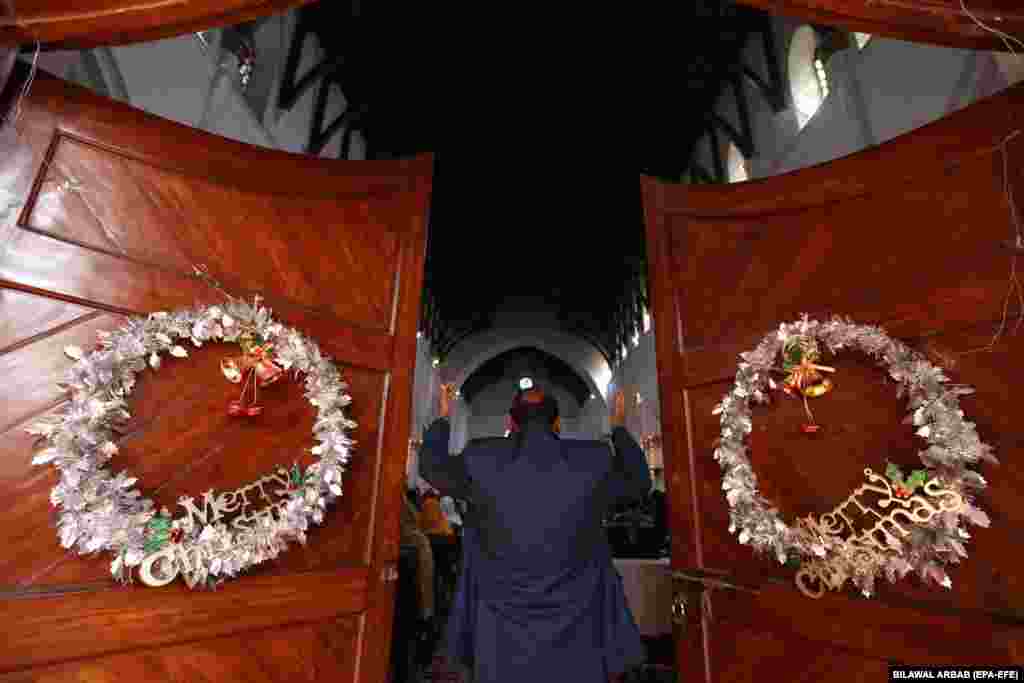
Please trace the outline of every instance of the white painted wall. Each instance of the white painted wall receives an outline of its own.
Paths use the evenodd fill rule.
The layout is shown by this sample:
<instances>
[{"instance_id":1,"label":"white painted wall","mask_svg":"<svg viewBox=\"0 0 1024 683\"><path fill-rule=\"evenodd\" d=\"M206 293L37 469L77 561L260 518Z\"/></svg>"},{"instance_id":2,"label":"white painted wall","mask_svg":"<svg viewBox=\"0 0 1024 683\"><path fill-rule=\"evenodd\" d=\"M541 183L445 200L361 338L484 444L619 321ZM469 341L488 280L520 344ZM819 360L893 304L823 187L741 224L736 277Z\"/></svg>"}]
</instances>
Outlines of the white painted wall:
<instances>
[{"instance_id":1,"label":"white painted wall","mask_svg":"<svg viewBox=\"0 0 1024 683\"><path fill-rule=\"evenodd\" d=\"M575 370L597 396L605 398L612 372L607 360L596 348L578 337L559 331L559 323L550 315L536 313L539 303L526 298L507 301L503 310L496 313L494 327L484 332L465 339L452 349L441 368L443 379L459 386L482 364L505 351L524 346L537 348L563 360Z\"/></svg>"},{"instance_id":2,"label":"white painted wall","mask_svg":"<svg viewBox=\"0 0 1024 683\"><path fill-rule=\"evenodd\" d=\"M625 426L638 441L648 436L660 433L660 414L659 391L657 380L655 340L653 332L641 335L638 346L629 348L629 353L614 371L613 388L615 394L622 393L625 398L626 417ZM638 392L641 399L639 404L636 399Z\"/></svg>"},{"instance_id":3,"label":"white painted wall","mask_svg":"<svg viewBox=\"0 0 1024 683\"><path fill-rule=\"evenodd\" d=\"M563 360L575 370L595 394L602 398L606 395L607 384L611 377L611 369L603 355L588 343L577 337L552 329L533 325L518 327L502 325L466 339L451 351L441 368L444 380L460 385L478 368L488 360L506 351L521 347L535 347Z\"/></svg>"},{"instance_id":4,"label":"white painted wall","mask_svg":"<svg viewBox=\"0 0 1024 683\"><path fill-rule=\"evenodd\" d=\"M787 86L788 109L774 114L751 82L746 82L756 153L747 163L751 181L830 161L886 141L938 119L1024 79L1024 60L1007 55L918 44L874 37L861 51L853 48L834 54L829 65L830 94L807 125L801 131L792 104L792 96ZM785 72L791 40L800 23L780 18L775 23L779 63ZM724 93L716 110L736 127L740 124L730 92ZM752 41L747 50L746 61L760 73L766 73L760 42ZM707 137L698 144L699 159L706 170L714 169Z\"/></svg>"},{"instance_id":5,"label":"white painted wall","mask_svg":"<svg viewBox=\"0 0 1024 683\"><path fill-rule=\"evenodd\" d=\"M598 438L608 430L607 389L613 372L605 357L594 347L580 338L558 330L558 323L551 314L537 312L542 303L526 296L507 299L501 310L495 313L494 327L463 340L449 353L440 369L443 380L459 387L481 366L489 360L507 351L522 347L537 348L567 363L586 383L595 398L587 402L581 411L575 400L556 391L562 413L562 433L568 438ZM498 383L474 398L472 406L460 400L453 410L453 427L452 450L456 452L462 449L471 437L503 435L505 430L505 417L516 389L513 377L508 384Z\"/></svg>"},{"instance_id":6,"label":"white painted wall","mask_svg":"<svg viewBox=\"0 0 1024 683\"><path fill-rule=\"evenodd\" d=\"M429 343L421 337L417 343L417 351L412 402L412 422L410 434L411 440L421 440L425 429L439 416L440 402L440 379L438 370L433 367ZM408 487L415 488L421 480L418 474L418 459L415 451L410 451L406 470Z\"/></svg>"},{"instance_id":7,"label":"white painted wall","mask_svg":"<svg viewBox=\"0 0 1024 683\"><path fill-rule=\"evenodd\" d=\"M316 89L309 90L286 114L277 110L276 101L282 70L294 26L294 11L269 18L257 31L256 42L258 65L256 78L269 79L270 97L264 110L256 111L248 103L239 86L236 63L219 49L221 30L205 31L206 47L193 33L160 41L93 50L104 66L105 86L119 80L118 87L107 87L107 94L155 115L241 142L301 154L307 142ZM97 84L89 81L78 66L82 53L70 52L42 53L39 62L40 68L61 77L95 89ZM299 70L300 75L320 61L321 53L314 39L308 39L305 44ZM344 109L344 100L336 88L328 101L326 120L330 121ZM341 136L336 136L321 153L322 157L337 158ZM357 134L353 141L353 153L356 158L362 157L361 140ZM126 97L120 99L116 91L122 88Z\"/></svg>"},{"instance_id":8,"label":"white painted wall","mask_svg":"<svg viewBox=\"0 0 1024 683\"><path fill-rule=\"evenodd\" d=\"M581 438L596 438L607 431L607 406L605 396L612 369L598 350L579 338L550 328L543 328L538 320L520 320L520 327L512 326L512 321L505 319L498 322L500 326L468 338L453 349L440 369L444 381L460 386L478 368L492 358L512 349L523 347L535 347L565 361L587 384L595 397L582 413L576 414L577 409L573 408L571 413L563 415L563 433ZM486 435L500 435L504 433L504 416L508 409L516 387L511 386L491 399L488 391L482 392L472 406L460 401L453 413L453 451L463 448L470 438ZM560 411L576 401L568 398L566 403L560 402Z\"/></svg>"},{"instance_id":9,"label":"white painted wall","mask_svg":"<svg viewBox=\"0 0 1024 683\"><path fill-rule=\"evenodd\" d=\"M993 53L1002 74L1008 83L1015 84L1024 80L1024 57L1018 56L1008 53Z\"/></svg>"}]
</instances>

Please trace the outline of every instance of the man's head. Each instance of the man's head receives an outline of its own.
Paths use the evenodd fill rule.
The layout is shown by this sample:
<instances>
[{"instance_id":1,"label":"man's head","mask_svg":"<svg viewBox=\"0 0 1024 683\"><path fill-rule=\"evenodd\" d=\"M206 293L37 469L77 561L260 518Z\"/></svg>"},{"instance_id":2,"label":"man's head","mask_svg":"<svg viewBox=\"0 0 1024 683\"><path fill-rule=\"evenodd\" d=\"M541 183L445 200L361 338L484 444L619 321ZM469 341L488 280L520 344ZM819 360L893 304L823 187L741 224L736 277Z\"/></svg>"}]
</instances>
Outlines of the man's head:
<instances>
[{"instance_id":1,"label":"man's head","mask_svg":"<svg viewBox=\"0 0 1024 683\"><path fill-rule=\"evenodd\" d=\"M559 419L558 404L554 397L550 396L540 388L535 386L532 380L525 378L520 383L520 387L515 396L510 411L510 427L513 431L522 429L528 426L542 426L557 431Z\"/></svg>"}]
</instances>

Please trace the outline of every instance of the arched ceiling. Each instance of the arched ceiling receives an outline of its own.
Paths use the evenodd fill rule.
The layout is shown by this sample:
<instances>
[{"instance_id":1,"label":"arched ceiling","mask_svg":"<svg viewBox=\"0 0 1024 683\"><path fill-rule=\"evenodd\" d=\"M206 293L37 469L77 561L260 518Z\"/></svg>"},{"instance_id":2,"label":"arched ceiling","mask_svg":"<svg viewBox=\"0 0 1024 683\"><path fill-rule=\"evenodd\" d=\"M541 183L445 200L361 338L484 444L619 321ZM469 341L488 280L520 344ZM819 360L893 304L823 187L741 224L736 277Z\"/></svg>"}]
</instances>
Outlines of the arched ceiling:
<instances>
[{"instance_id":1,"label":"arched ceiling","mask_svg":"<svg viewBox=\"0 0 1024 683\"><path fill-rule=\"evenodd\" d=\"M769 14L720 2L692 2L644 19L673 27L672 36L634 48L611 48L592 39L578 49L553 50L548 36L516 46L512 61L484 58L486 77L466 86L474 97L448 121L439 123L438 156L430 219L424 324L435 352L442 358L464 338L495 326L494 312L511 295L537 296L560 330L577 336L597 347L613 365L643 322L643 310L648 307L647 262L639 184L640 173L681 180L688 174L696 142L707 133L714 102L742 75L741 52L771 24ZM755 98L760 86L747 84Z\"/></svg>"},{"instance_id":2,"label":"arched ceiling","mask_svg":"<svg viewBox=\"0 0 1024 683\"><path fill-rule=\"evenodd\" d=\"M464 399L470 403L481 392L493 385L506 380L518 380L525 376L533 378L539 383L545 383L562 388L572 396L581 407L591 398L591 391L589 386L568 363L540 349L529 347L520 347L499 354L484 363L461 384L461 392Z\"/></svg>"},{"instance_id":3,"label":"arched ceiling","mask_svg":"<svg viewBox=\"0 0 1024 683\"><path fill-rule=\"evenodd\" d=\"M240 22L297 5L309 12L325 58L319 76L343 90L379 159L433 151L438 159L431 211L423 322L433 349L442 359L462 338L494 327L494 312L512 294L536 295L561 330L589 341L613 364L641 324L648 294L638 175L713 181L725 175L719 158L712 173L693 165L694 149L701 140L731 140L748 157L757 150L747 121L737 129L712 114L717 99L735 95L743 119L744 97L765 97L777 111L787 105L776 63L780 51L770 43L772 14L885 36L957 46L1005 49L997 36L981 28L962 11L961 0L909 0L887 3L841 0L688 0L681 3L646 4L632 17L594 5L588 14L568 22L510 10L496 17L464 7L388 0L370 3L359 0L237 0L150 2L140 0L0 1L0 45L26 45L39 39L46 49L141 41ZM1024 37L1024 10L1018 0L964 0L980 21ZM764 41L765 72L750 67L742 57L753 39Z\"/></svg>"}]
</instances>

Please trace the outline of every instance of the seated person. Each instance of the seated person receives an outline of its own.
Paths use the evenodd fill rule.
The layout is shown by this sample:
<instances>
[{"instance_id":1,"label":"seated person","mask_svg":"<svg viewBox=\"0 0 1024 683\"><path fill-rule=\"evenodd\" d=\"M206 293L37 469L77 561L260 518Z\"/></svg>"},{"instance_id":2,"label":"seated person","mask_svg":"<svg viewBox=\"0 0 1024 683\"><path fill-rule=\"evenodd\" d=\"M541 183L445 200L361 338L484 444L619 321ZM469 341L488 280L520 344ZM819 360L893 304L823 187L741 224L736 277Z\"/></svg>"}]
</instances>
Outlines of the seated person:
<instances>
[{"instance_id":1,"label":"seated person","mask_svg":"<svg viewBox=\"0 0 1024 683\"><path fill-rule=\"evenodd\" d=\"M421 530L419 522L419 515L407 496L403 498L403 505L401 513L400 536L400 544L415 547L417 552L417 581L420 612L419 617L422 622L430 622L434 615L434 563L431 545L425 533Z\"/></svg>"},{"instance_id":2,"label":"seated person","mask_svg":"<svg viewBox=\"0 0 1024 683\"><path fill-rule=\"evenodd\" d=\"M442 508L440 497L436 491L430 490L423 495L420 516L420 529L429 536L453 536L454 532Z\"/></svg>"}]
</instances>

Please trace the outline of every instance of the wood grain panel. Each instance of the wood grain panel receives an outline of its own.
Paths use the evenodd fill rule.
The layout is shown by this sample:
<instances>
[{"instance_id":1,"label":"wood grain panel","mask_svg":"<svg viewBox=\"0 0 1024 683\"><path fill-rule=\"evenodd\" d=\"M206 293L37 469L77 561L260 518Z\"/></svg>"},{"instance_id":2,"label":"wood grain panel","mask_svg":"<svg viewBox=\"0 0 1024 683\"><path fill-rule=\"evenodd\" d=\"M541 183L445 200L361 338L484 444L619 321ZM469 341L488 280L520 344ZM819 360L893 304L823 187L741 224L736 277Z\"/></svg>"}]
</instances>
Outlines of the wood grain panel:
<instances>
[{"instance_id":1,"label":"wood grain panel","mask_svg":"<svg viewBox=\"0 0 1024 683\"><path fill-rule=\"evenodd\" d=\"M816 601L795 598L787 584L764 583L757 595L715 590L712 604L714 660L726 664L733 656L728 639L719 645L714 636L736 629L746 637L758 632L771 633L782 641L793 635L803 642L798 659L790 652L793 668L798 669L806 662L815 668L818 650L841 650L852 656L842 667L833 672L848 681L863 667L874 672L873 661L895 661L914 665L989 666L1017 661L1024 641L1024 632L1018 622L993 620L985 615L949 611L945 613L922 611L912 603L896 604L890 601L867 600L851 595L839 595Z\"/></svg>"},{"instance_id":2,"label":"wood grain panel","mask_svg":"<svg viewBox=\"0 0 1024 683\"><path fill-rule=\"evenodd\" d=\"M288 624L318 621L366 610L367 569L356 568L293 575L282 581L279 577L251 576L215 591L191 591L179 582L157 591L142 586L65 594L34 595L22 593L17 596L4 595L5 637L0 643L0 671L32 667L64 660L195 640Z\"/></svg>"},{"instance_id":3,"label":"wood grain panel","mask_svg":"<svg viewBox=\"0 0 1024 683\"><path fill-rule=\"evenodd\" d=\"M1004 51L1006 47L997 36L979 26L963 12L960 0L905 0L901 2L864 2L860 0L740 0L740 4L750 5L775 14L823 25L873 34L883 37L955 47ZM1019 38L1024 38L1024 14L1016 0L968 0L965 5L981 21L989 26Z\"/></svg>"},{"instance_id":4,"label":"wood grain panel","mask_svg":"<svg viewBox=\"0 0 1024 683\"><path fill-rule=\"evenodd\" d=\"M157 40L196 31L239 24L304 4L310 0L219 0L215 2L201 2L197 0L77 0L73 3L60 0L31 0L24 3L19 0L13 20L0 25L0 45L16 45L38 41L69 49Z\"/></svg>"},{"instance_id":5,"label":"wood grain panel","mask_svg":"<svg viewBox=\"0 0 1024 683\"><path fill-rule=\"evenodd\" d=\"M355 675L349 654L353 649L358 630L358 618L341 618L315 624L286 627L272 630L255 631L188 644L140 650L123 654L110 655L78 663L44 667L25 672L17 672L0 675L0 683L66 683L85 681L92 683L120 683L126 680L216 680L226 675L252 683L269 683L282 680L313 683L327 676L336 681L350 683Z\"/></svg>"},{"instance_id":6,"label":"wood grain panel","mask_svg":"<svg viewBox=\"0 0 1024 683\"><path fill-rule=\"evenodd\" d=\"M220 680L334 680L384 683L387 674L401 481L404 472L432 159L345 164L276 154L196 133L114 104L40 73L24 108L18 137L0 139L0 187L22 207L0 225L0 292L4 327L0 369L9 375L0 390L0 512L19 522L5 527L0 565L0 611L13 622L0 646L0 673L103 680L147 663L153 675L167 680L214 671ZM108 575L110 556L81 557L60 548L48 495L56 476L51 468L30 466L33 447L25 424L60 405L63 395L56 383L71 362L61 352L68 343L91 349L97 330L119 326L121 317L220 301L220 294L191 272L192 263L204 264L226 289L245 298L260 293L281 322L307 333L339 366L350 385L357 446L344 481L345 492L322 525L309 530L309 546L298 547L212 592L191 591L181 582L159 589L114 586ZM279 464L309 463L313 409L291 379L260 392L265 412L256 420L230 419L225 406L240 390L220 376L219 360L238 349L209 343L183 360L167 358L160 372L143 371L130 401L133 413L112 466L138 475L143 492L171 508L180 495L241 486ZM313 669L285 653L276 669L207 640L229 636L240 641L257 629L279 648L295 637L296 651L317 662ZM188 665L144 650L187 642L196 656ZM281 630L296 623L320 624L314 629Z\"/></svg>"},{"instance_id":7,"label":"wood grain panel","mask_svg":"<svg viewBox=\"0 0 1024 683\"><path fill-rule=\"evenodd\" d=\"M405 489L406 463L409 436L408 427L412 421L412 400L390 402L394 409L381 418L386 426L382 433L381 448L389 457L380 457L379 484L373 512L372 528L377 531L372 540L372 576L397 576L400 533L400 515L399 502ZM426 223L408 220L408 232L400 255L398 304L396 315L402 326L398 331L394 350L395 358L407 359L404 363L396 362L386 390L390 396L397 392L412 392L417 346L416 332L421 300L420 291L426 256ZM395 604L396 582L381 580L372 586L369 597L371 603L382 607L367 612L360 635L359 646L360 660L366 663L366 669L360 673L369 680L384 680L388 675ZM424 178L416 181L419 196L425 198L429 189ZM425 201L420 209L426 210Z\"/></svg>"},{"instance_id":8,"label":"wood grain panel","mask_svg":"<svg viewBox=\"0 0 1024 683\"><path fill-rule=\"evenodd\" d=\"M0 371L6 379L0 391L5 405L0 422L0 429L4 430L57 403L65 394L56 384L61 381L70 365L70 361L63 350L67 344L90 348L96 343L96 331L115 328L117 317L105 314L100 316L91 317L27 346L0 355Z\"/></svg>"},{"instance_id":9,"label":"wood grain panel","mask_svg":"<svg viewBox=\"0 0 1024 683\"><path fill-rule=\"evenodd\" d=\"M701 617L708 671L680 660L684 675L701 675L707 680L754 680L755 670L748 662L733 663L733 649L747 637L799 651L793 665L822 671L818 652L796 643L812 640L826 652L841 650L833 675L858 681L879 673L879 660L943 664L1020 663L1024 631L1024 594L1018 538L1024 529L1024 516L1016 511L1020 477L1005 466L977 468L991 484L978 499L993 520L991 528L972 528L967 561L950 569L951 591L925 587L913 576L893 585L879 582L875 599L860 599L852 587L814 602L795 590L792 573L769 557L757 557L731 535L719 464L711 456L721 425L711 409L731 387L739 352L751 349L781 322L838 315L882 326L946 366L953 379L977 388L961 405L1005 464L1020 458L1019 413L1013 391L1024 379L1015 360L1024 352L1024 336L1005 335L992 352L964 353L986 345L999 323L1011 274L1012 251L1004 245L1015 234L1011 208L1004 193L1004 160L994 144L1011 136L1008 181L1015 197L1024 192L1020 168L1024 88L1015 88L894 141L828 164L771 179L725 187L674 186L643 180L658 342L662 413L673 427L666 440L674 566L712 569L737 582L761 587L761 596L714 591L714 618ZM922 442L902 423L906 409L885 373L854 351L827 360L836 367L835 390L812 404L823 431L810 438L798 429L805 419L801 403L777 393L772 406L754 408L749 449L761 490L790 522L800 515L828 512L860 484L865 466L883 472L887 461L916 465ZM719 620L735 622L725 630L718 629ZM687 651L688 641L679 641L680 656Z\"/></svg>"},{"instance_id":10,"label":"wood grain panel","mask_svg":"<svg viewBox=\"0 0 1024 683\"><path fill-rule=\"evenodd\" d=\"M388 211L371 211L369 200L340 204L333 199L272 197L157 168L122 154L115 154L60 135L54 142L50 158L18 225L98 250L187 274L199 262L219 272L245 273L241 286L251 290L276 292L304 307L327 310L340 319L369 329L390 330L393 307L397 238L387 221ZM331 253L329 269L319 255ZM220 207L196 213L193 206ZM339 298L333 295L344 287L348 296ZM336 240L343 224L346 240ZM252 215L264 216L264 220L252 221Z\"/></svg>"},{"instance_id":11,"label":"wood grain panel","mask_svg":"<svg viewBox=\"0 0 1024 683\"><path fill-rule=\"evenodd\" d=\"M867 659L820 641L798 639L787 633L782 634L763 628L757 620L729 620L715 618L711 638L714 665L711 670L711 679L720 681L755 680L771 683L816 683L833 679L839 671L844 683L875 683L888 680L888 663L880 658ZM716 615L725 610L715 608Z\"/></svg>"},{"instance_id":12,"label":"wood grain panel","mask_svg":"<svg viewBox=\"0 0 1024 683\"><path fill-rule=\"evenodd\" d=\"M83 316L97 314L83 307L14 290L0 288L0 309L3 313L0 317L0 355L9 351L14 347L33 341L36 337L50 333L55 329L62 329L81 320Z\"/></svg>"},{"instance_id":13,"label":"wood grain panel","mask_svg":"<svg viewBox=\"0 0 1024 683\"><path fill-rule=\"evenodd\" d=\"M1001 158L990 155L949 166L946 173L922 173L906 183L884 185L869 195L794 212L775 212L755 220L670 217L673 254L686 325L683 342L687 353L713 352L723 345L733 352L736 341L752 346L781 321L797 319L803 312L814 316L847 315L860 322L885 324L895 334L920 337L950 325L997 319L1003 309L1002 297L992 295L1007 285L1011 253L1001 244L1014 233L1003 191ZM1024 195L1024 179L1017 165L1012 177L1019 194ZM707 368L709 358L687 358L688 367ZM1024 145L1012 144L1011 153L1024 159ZM727 375L694 377L697 382L732 375ZM691 221L701 225L700 231L687 229ZM868 220L881 209L884 215Z\"/></svg>"},{"instance_id":14,"label":"wood grain panel","mask_svg":"<svg viewBox=\"0 0 1024 683\"><path fill-rule=\"evenodd\" d=\"M48 296L61 301L128 315L183 308L202 303L210 304L222 300L221 296L204 283L185 273L151 267L26 231L18 231L11 236L6 254L0 256L0 288ZM317 340L324 352L365 368L384 370L389 368L393 343L392 335L341 324L331 316L298 307L271 293L261 293L279 318ZM230 278L215 275L223 285L238 296L249 298L256 293L232 286ZM63 268L55 272L49 264L53 262L64 264ZM46 261L37 256L41 251L47 254Z\"/></svg>"}]
</instances>

